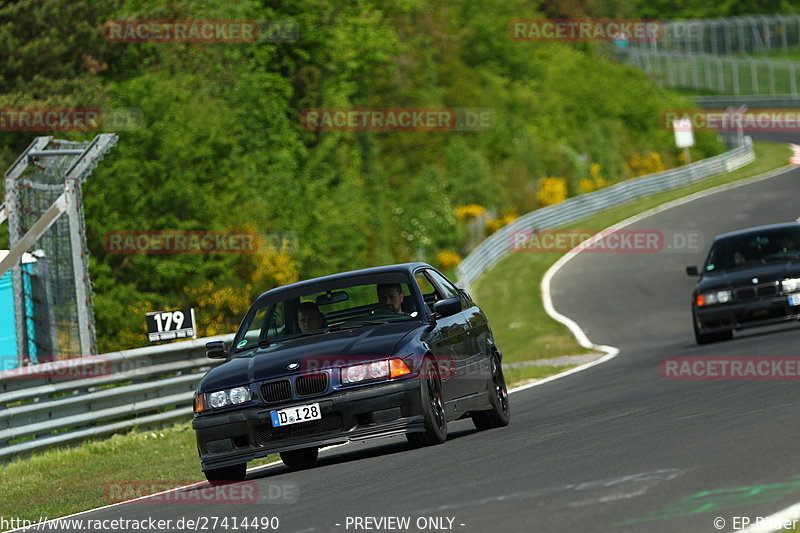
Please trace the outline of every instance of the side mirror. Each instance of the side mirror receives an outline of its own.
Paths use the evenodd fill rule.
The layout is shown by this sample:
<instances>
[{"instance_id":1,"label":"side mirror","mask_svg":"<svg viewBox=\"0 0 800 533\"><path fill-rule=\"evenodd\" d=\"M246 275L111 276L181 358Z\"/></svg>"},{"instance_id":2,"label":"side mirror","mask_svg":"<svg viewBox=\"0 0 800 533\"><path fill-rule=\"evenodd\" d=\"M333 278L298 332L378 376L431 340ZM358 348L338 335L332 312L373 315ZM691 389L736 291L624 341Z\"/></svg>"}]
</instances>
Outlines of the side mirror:
<instances>
[{"instance_id":1,"label":"side mirror","mask_svg":"<svg viewBox=\"0 0 800 533\"><path fill-rule=\"evenodd\" d=\"M698 268L696 265L686 266L686 271L687 275L692 276L697 276L699 275Z\"/></svg>"},{"instance_id":2,"label":"side mirror","mask_svg":"<svg viewBox=\"0 0 800 533\"><path fill-rule=\"evenodd\" d=\"M453 297L440 300L435 302L433 308L435 316L442 318L451 316L456 314L462 310L461 301L459 297Z\"/></svg>"},{"instance_id":3,"label":"side mirror","mask_svg":"<svg viewBox=\"0 0 800 533\"><path fill-rule=\"evenodd\" d=\"M213 341L208 343L207 343L205 347L206 357L213 359L226 359L228 354L226 347L223 341Z\"/></svg>"}]
</instances>

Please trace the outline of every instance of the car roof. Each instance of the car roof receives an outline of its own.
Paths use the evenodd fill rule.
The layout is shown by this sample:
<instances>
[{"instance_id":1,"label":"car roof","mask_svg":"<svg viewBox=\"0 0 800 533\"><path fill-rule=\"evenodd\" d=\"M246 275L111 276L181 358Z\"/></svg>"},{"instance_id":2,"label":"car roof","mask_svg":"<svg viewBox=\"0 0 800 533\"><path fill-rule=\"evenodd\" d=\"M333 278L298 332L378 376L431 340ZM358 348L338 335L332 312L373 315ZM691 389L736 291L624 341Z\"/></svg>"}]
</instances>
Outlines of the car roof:
<instances>
[{"instance_id":1,"label":"car roof","mask_svg":"<svg viewBox=\"0 0 800 533\"><path fill-rule=\"evenodd\" d=\"M260 295L257 300L280 292L292 290L321 283L326 283L352 277L374 274L399 273L405 273L412 277L415 270L421 267L428 268L434 268L430 265L423 262L411 262L406 263L386 265L356 270L338 273L320 277L305 280L286 285L268 290Z\"/></svg>"},{"instance_id":2,"label":"car roof","mask_svg":"<svg viewBox=\"0 0 800 533\"><path fill-rule=\"evenodd\" d=\"M714 239L715 241L733 237L741 236L749 234L775 230L788 229L795 229L800 230L800 222L789 222L785 223L782 223L767 225L752 227L739 230L718 235Z\"/></svg>"}]
</instances>

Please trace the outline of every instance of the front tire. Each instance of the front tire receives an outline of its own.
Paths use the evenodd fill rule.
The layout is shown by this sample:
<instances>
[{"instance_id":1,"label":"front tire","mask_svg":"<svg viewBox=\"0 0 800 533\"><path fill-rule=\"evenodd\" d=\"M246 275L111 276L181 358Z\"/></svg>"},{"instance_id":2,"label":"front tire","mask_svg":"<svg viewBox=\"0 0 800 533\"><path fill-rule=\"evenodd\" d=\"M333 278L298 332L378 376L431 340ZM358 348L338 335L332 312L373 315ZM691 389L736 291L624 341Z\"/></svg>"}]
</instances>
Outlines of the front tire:
<instances>
[{"instance_id":1,"label":"front tire","mask_svg":"<svg viewBox=\"0 0 800 533\"><path fill-rule=\"evenodd\" d=\"M473 413L471 417L476 428L480 431L506 426L510 420L510 406L508 397L508 393L500 361L496 354L491 357L491 379L489 385L489 389L491 393L490 401L493 407L490 410Z\"/></svg>"},{"instance_id":2,"label":"front tire","mask_svg":"<svg viewBox=\"0 0 800 533\"><path fill-rule=\"evenodd\" d=\"M429 446L445 442L447 435L447 423L442 392L442 384L434 363L432 359L425 357L420 375L421 385L421 401L425 428L425 432L406 434L407 440L415 447Z\"/></svg>"},{"instance_id":3,"label":"front tire","mask_svg":"<svg viewBox=\"0 0 800 533\"><path fill-rule=\"evenodd\" d=\"M317 447L313 447L309 448L306 448L284 452L280 452L279 454L284 464L288 467L296 468L312 466L317 460L319 451Z\"/></svg>"},{"instance_id":4,"label":"front tire","mask_svg":"<svg viewBox=\"0 0 800 533\"><path fill-rule=\"evenodd\" d=\"M232 466L207 470L203 472L211 485L219 485L236 482L243 481L246 475L246 463L243 463Z\"/></svg>"}]
</instances>

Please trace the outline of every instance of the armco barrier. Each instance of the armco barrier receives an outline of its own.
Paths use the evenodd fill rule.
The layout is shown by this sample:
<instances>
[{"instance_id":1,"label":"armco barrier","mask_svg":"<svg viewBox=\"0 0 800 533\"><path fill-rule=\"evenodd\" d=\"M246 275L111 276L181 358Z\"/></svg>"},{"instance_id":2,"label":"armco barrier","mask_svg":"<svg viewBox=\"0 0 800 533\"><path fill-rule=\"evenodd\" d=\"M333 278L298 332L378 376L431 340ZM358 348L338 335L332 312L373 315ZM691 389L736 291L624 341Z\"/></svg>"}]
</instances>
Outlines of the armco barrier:
<instances>
[{"instance_id":1,"label":"armco barrier","mask_svg":"<svg viewBox=\"0 0 800 533\"><path fill-rule=\"evenodd\" d=\"M135 427L145 427L191 419L193 391L206 371L221 362L205 358L205 343L214 340L233 341L230 335L193 340L38 365L0 373L0 463L51 447L104 436ZM597 212L642 196L683 186L716 174L739 168L755 159L751 141L747 137L743 145L724 154L668 171L626 181L596 192L570 198L559 204L528 213L484 240L458 267L458 282L466 288L484 271L509 251L509 234L516 230L553 228L575 221Z\"/></svg>"},{"instance_id":2,"label":"armco barrier","mask_svg":"<svg viewBox=\"0 0 800 533\"><path fill-rule=\"evenodd\" d=\"M619 205L640 197L673 189L690 184L711 176L739 168L753 161L755 157L751 139L745 136L743 145L722 154L671 170L627 180L597 191L569 198L558 204L542 208L526 214L500 229L480 243L460 264L457 269L458 284L467 290L479 275L509 252L509 240L512 232L523 230L537 230L559 227L582 219L597 212Z\"/></svg>"},{"instance_id":3,"label":"armco barrier","mask_svg":"<svg viewBox=\"0 0 800 533\"><path fill-rule=\"evenodd\" d=\"M37 365L0 373L0 462L53 446L99 437L134 427L144 427L191 419L193 393L205 372L222 361L205 358L205 343L214 340L232 341L233 334L200 339Z\"/></svg>"}]
</instances>

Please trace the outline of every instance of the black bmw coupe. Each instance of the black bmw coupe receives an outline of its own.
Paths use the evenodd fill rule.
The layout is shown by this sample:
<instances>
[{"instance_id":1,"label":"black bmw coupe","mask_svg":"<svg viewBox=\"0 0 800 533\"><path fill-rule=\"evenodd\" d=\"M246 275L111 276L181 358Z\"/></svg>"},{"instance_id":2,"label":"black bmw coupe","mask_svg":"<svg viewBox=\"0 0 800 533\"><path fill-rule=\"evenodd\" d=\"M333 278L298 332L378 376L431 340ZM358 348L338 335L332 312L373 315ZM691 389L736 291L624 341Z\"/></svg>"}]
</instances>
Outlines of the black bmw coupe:
<instances>
[{"instance_id":1,"label":"black bmw coupe","mask_svg":"<svg viewBox=\"0 0 800 533\"><path fill-rule=\"evenodd\" d=\"M695 265L687 267L687 274L700 276L692 297L692 309L695 337L698 345L731 338L734 330L800 319L800 222L787 223L750 228L717 236L713 242L701 273Z\"/></svg>"},{"instance_id":2,"label":"black bmw coupe","mask_svg":"<svg viewBox=\"0 0 800 533\"><path fill-rule=\"evenodd\" d=\"M203 472L211 482L242 480L245 475L247 462L277 452L288 467L313 465L320 447L356 440L404 434L413 446L424 446L446 441L448 421L470 417L479 430L508 425L510 415L508 395L501 365L502 358L485 315L469 296L427 263L412 263L371 268L313 279L270 290L256 299L244 318L230 348L219 341L206 345L207 357L227 359L204 376L195 395L193 423Z\"/></svg>"}]
</instances>

